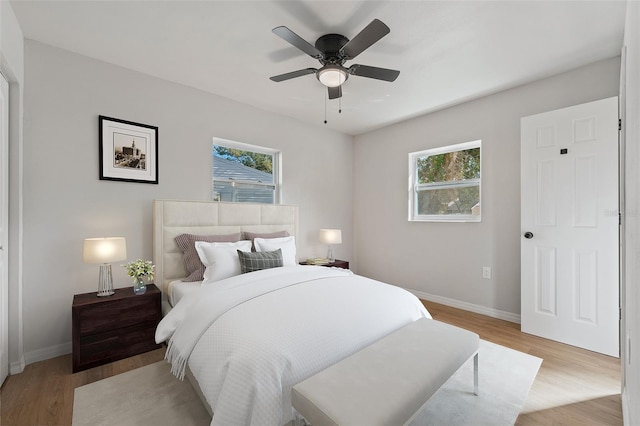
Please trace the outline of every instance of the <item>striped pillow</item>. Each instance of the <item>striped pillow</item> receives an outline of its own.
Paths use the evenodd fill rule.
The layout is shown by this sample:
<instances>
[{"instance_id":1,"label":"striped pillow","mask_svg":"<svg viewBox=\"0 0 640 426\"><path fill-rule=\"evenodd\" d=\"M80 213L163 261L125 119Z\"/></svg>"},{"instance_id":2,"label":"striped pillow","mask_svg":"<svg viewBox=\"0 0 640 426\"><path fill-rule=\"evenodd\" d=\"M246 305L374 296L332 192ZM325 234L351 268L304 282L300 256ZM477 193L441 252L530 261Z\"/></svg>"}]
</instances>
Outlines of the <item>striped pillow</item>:
<instances>
[{"instance_id":1,"label":"striped pillow","mask_svg":"<svg viewBox=\"0 0 640 426\"><path fill-rule=\"evenodd\" d=\"M283 261L281 249L269 252L244 252L240 250L237 250L240 262L241 269L241 273L246 273L283 266Z\"/></svg>"},{"instance_id":2,"label":"striped pillow","mask_svg":"<svg viewBox=\"0 0 640 426\"><path fill-rule=\"evenodd\" d=\"M182 250L185 267L189 275L185 278L181 280L187 282L202 281L205 268L201 261L195 248L195 241L214 242L237 242L241 240L241 233L234 233L236 234L220 235L205 235L183 234L176 236L175 240L180 249Z\"/></svg>"}]
</instances>

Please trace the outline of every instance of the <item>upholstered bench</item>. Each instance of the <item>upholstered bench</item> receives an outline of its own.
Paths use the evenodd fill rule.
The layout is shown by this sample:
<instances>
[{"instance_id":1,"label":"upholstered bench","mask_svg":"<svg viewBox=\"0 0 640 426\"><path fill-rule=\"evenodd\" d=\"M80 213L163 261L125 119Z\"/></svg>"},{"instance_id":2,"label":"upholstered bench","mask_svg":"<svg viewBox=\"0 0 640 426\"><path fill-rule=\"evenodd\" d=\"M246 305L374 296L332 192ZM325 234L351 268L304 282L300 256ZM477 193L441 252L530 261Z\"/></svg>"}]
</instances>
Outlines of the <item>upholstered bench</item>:
<instances>
[{"instance_id":1,"label":"upholstered bench","mask_svg":"<svg viewBox=\"0 0 640 426\"><path fill-rule=\"evenodd\" d=\"M470 358L474 356L474 394L478 395L478 358L479 336L472 332L430 319L420 319L394 332L365 348L294 386L292 392L292 402L295 409L313 426L386 425L400 426L411 421L431 396Z\"/></svg>"}]
</instances>

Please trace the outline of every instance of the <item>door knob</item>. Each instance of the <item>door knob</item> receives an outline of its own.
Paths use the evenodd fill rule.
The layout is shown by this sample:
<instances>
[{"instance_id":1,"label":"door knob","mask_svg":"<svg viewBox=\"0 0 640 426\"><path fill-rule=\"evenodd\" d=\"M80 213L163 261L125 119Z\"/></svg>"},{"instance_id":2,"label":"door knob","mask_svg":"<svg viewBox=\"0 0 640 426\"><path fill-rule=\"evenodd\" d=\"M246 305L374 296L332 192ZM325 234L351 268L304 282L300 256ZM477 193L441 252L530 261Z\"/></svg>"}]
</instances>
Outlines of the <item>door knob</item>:
<instances>
[{"instance_id":1,"label":"door knob","mask_svg":"<svg viewBox=\"0 0 640 426\"><path fill-rule=\"evenodd\" d=\"M533 233L528 231L524 233L524 237L527 239L529 239L533 238Z\"/></svg>"}]
</instances>

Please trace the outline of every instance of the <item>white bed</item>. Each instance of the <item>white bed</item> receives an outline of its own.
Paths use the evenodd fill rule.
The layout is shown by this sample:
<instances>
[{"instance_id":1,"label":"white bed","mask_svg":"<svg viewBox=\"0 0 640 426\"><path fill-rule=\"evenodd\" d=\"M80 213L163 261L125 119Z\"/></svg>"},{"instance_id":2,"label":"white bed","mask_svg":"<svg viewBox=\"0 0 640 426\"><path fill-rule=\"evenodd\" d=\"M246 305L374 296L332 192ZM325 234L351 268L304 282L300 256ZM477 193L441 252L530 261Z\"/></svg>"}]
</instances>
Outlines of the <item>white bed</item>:
<instances>
[{"instance_id":1,"label":"white bed","mask_svg":"<svg viewBox=\"0 0 640 426\"><path fill-rule=\"evenodd\" d=\"M180 280L175 280L170 282L169 282L166 288L166 296L169 309L174 307L183 297L193 292L197 292L201 289L203 281L187 282Z\"/></svg>"},{"instance_id":2,"label":"white bed","mask_svg":"<svg viewBox=\"0 0 640 426\"><path fill-rule=\"evenodd\" d=\"M249 425L286 424L296 418L291 403L291 387L403 326L429 314L416 297L400 288L358 276L346 270L313 266L292 266L264 270L236 276L202 286L199 291L187 291L171 310L165 295L167 314L159 326L156 337L169 342L168 356L178 376L191 373L195 379L193 383L214 415L211 425L245 424ZM181 233L208 235L236 232L274 232L284 230L295 236L298 222L297 207L293 206L155 200L154 205L154 257L157 279L163 293L168 293L170 283L187 275L181 253L173 239Z\"/></svg>"}]
</instances>

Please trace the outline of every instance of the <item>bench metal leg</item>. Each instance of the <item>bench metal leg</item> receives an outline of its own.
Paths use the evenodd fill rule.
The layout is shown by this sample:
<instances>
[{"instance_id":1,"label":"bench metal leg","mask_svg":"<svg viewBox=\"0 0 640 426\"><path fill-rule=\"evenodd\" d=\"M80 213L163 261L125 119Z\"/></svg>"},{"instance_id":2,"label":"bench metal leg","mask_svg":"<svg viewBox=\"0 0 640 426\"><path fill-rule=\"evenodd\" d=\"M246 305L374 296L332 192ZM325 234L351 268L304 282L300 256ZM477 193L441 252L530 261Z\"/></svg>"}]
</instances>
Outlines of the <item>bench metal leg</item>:
<instances>
[{"instance_id":1,"label":"bench metal leg","mask_svg":"<svg viewBox=\"0 0 640 426\"><path fill-rule=\"evenodd\" d=\"M287 426L310 426L310 422L309 424L306 419L294 408L293 409L294 415L294 419L288 423L287 422Z\"/></svg>"},{"instance_id":2,"label":"bench metal leg","mask_svg":"<svg viewBox=\"0 0 640 426\"><path fill-rule=\"evenodd\" d=\"M477 352L474 356L474 362L473 360L474 368L474 395L478 396L479 392L478 373L478 354Z\"/></svg>"}]
</instances>

